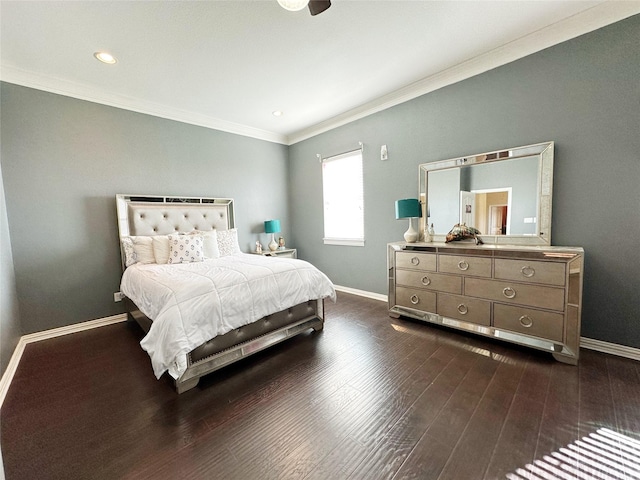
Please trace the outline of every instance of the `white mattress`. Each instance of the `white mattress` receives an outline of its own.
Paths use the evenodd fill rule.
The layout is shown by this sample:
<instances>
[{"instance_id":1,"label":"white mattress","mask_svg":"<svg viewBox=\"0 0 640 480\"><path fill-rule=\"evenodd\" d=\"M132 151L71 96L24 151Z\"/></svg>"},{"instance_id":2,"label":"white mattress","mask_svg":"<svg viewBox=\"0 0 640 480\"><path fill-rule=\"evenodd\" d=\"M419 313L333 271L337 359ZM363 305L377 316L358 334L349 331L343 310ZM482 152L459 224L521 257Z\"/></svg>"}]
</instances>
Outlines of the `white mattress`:
<instances>
[{"instance_id":1,"label":"white mattress","mask_svg":"<svg viewBox=\"0 0 640 480\"><path fill-rule=\"evenodd\" d=\"M265 316L313 299L330 298L335 301L336 297L333 285L326 275L306 261L241 253L203 262L176 265L136 264L127 268L123 275L120 288L122 293L132 300L153 323L147 335L141 340L141 346L150 356L154 372L158 379L166 370L177 380L186 369L186 353L214 337L255 321Z\"/></svg>"}]
</instances>

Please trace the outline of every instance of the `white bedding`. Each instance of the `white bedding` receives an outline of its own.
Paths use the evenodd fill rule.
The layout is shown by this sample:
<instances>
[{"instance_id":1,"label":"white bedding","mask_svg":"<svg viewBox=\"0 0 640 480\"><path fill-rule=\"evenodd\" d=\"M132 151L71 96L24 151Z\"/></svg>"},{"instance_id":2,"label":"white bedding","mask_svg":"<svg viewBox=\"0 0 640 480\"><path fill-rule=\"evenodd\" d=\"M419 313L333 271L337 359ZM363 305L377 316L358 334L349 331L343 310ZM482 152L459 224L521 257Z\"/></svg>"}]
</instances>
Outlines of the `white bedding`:
<instances>
[{"instance_id":1,"label":"white bedding","mask_svg":"<svg viewBox=\"0 0 640 480\"><path fill-rule=\"evenodd\" d=\"M121 283L121 292L133 301L146 316L153 320L150 330L140 343L151 358L153 369L158 379L167 369L172 377L179 378L186 369L186 353L214 337L255 321L265 316L313 299L326 298L336 299L334 287L329 279L322 272L306 261L241 253L196 263L159 265L155 264L135 264L125 270Z\"/></svg>"}]
</instances>

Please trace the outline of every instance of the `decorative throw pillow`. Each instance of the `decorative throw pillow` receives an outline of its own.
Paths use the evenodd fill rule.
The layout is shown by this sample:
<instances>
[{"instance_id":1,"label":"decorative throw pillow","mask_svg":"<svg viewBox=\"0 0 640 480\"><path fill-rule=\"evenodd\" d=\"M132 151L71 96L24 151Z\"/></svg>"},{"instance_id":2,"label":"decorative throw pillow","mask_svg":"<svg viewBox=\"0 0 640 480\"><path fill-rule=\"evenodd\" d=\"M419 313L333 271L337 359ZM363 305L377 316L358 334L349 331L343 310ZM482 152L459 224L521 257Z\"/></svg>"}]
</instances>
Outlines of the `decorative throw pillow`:
<instances>
[{"instance_id":1,"label":"decorative throw pillow","mask_svg":"<svg viewBox=\"0 0 640 480\"><path fill-rule=\"evenodd\" d=\"M233 228L228 230L221 230L217 231L217 240L219 251L221 257L239 253L241 252L238 242L237 229Z\"/></svg>"},{"instance_id":2,"label":"decorative throw pillow","mask_svg":"<svg viewBox=\"0 0 640 480\"><path fill-rule=\"evenodd\" d=\"M131 238L133 242L137 257L136 261L139 263L148 264L155 263L155 260L152 243L152 237L148 236L133 236L129 238Z\"/></svg>"},{"instance_id":3,"label":"decorative throw pillow","mask_svg":"<svg viewBox=\"0 0 640 480\"><path fill-rule=\"evenodd\" d=\"M168 235L170 248L170 253L168 261L169 264L186 263L200 262L204 260L203 247L203 239L201 235L186 235L173 234Z\"/></svg>"},{"instance_id":4,"label":"decorative throw pillow","mask_svg":"<svg viewBox=\"0 0 640 480\"><path fill-rule=\"evenodd\" d=\"M221 257L218 245L218 239L216 230L204 231L196 230L190 233L194 234L198 234L202 236L203 240L203 251L205 258L210 259L215 259Z\"/></svg>"},{"instance_id":5,"label":"decorative throw pillow","mask_svg":"<svg viewBox=\"0 0 640 480\"><path fill-rule=\"evenodd\" d=\"M153 254L154 252L155 263L160 264L167 264L169 259L170 252L169 237L166 235L160 235L154 236L152 238Z\"/></svg>"},{"instance_id":6,"label":"decorative throw pillow","mask_svg":"<svg viewBox=\"0 0 640 480\"><path fill-rule=\"evenodd\" d=\"M122 237L121 240L122 250L124 254L124 259L125 267L128 267L136 263L137 263L137 255L134 247L133 240L129 237Z\"/></svg>"}]
</instances>

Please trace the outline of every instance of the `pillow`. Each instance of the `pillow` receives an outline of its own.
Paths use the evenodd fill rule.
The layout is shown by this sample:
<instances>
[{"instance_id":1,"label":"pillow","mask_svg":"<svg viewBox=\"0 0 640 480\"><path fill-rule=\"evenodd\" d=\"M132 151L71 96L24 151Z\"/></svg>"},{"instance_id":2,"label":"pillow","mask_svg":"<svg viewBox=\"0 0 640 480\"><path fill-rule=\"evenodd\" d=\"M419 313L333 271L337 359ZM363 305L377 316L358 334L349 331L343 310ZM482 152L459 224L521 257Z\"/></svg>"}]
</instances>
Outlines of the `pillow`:
<instances>
[{"instance_id":1,"label":"pillow","mask_svg":"<svg viewBox=\"0 0 640 480\"><path fill-rule=\"evenodd\" d=\"M220 257L217 241L216 230L206 231L202 231L194 230L190 235L200 235L203 240L203 253L205 258L214 259ZM169 237L165 235L152 236L152 241L155 260L155 263L160 264L167 264L170 256L170 248Z\"/></svg>"},{"instance_id":2,"label":"pillow","mask_svg":"<svg viewBox=\"0 0 640 480\"><path fill-rule=\"evenodd\" d=\"M132 263L141 263L146 264L155 263L155 260L152 243L152 237L148 236L132 236L128 237L122 237L121 241L125 250L125 266L130 266ZM135 256L126 253L131 247L129 242L132 242ZM128 265L129 262L133 262Z\"/></svg>"},{"instance_id":3,"label":"pillow","mask_svg":"<svg viewBox=\"0 0 640 480\"><path fill-rule=\"evenodd\" d=\"M202 236L197 234L191 235L186 235L173 234L168 235L170 248L170 254L168 260L168 264L187 263L200 262L204 260L203 245L203 240Z\"/></svg>"},{"instance_id":4,"label":"pillow","mask_svg":"<svg viewBox=\"0 0 640 480\"><path fill-rule=\"evenodd\" d=\"M169 259L170 252L169 237L166 235L160 235L154 236L152 238L153 254L154 252L155 263L160 264L167 264Z\"/></svg>"},{"instance_id":5,"label":"pillow","mask_svg":"<svg viewBox=\"0 0 640 480\"><path fill-rule=\"evenodd\" d=\"M217 242L219 250L219 253L221 257L239 253L241 252L238 242L237 229L233 228L228 230L221 230L217 231Z\"/></svg>"},{"instance_id":6,"label":"pillow","mask_svg":"<svg viewBox=\"0 0 640 480\"><path fill-rule=\"evenodd\" d=\"M129 237L122 237L121 240L122 250L124 254L124 261L125 267L128 267L136 263L137 263L137 255L134 247L133 240Z\"/></svg>"},{"instance_id":7,"label":"pillow","mask_svg":"<svg viewBox=\"0 0 640 480\"><path fill-rule=\"evenodd\" d=\"M220 257L220 251L218 245L218 238L216 230L204 231L196 230L190 233L194 234L198 234L202 236L203 240L203 251L205 258L210 259L215 259Z\"/></svg>"}]
</instances>

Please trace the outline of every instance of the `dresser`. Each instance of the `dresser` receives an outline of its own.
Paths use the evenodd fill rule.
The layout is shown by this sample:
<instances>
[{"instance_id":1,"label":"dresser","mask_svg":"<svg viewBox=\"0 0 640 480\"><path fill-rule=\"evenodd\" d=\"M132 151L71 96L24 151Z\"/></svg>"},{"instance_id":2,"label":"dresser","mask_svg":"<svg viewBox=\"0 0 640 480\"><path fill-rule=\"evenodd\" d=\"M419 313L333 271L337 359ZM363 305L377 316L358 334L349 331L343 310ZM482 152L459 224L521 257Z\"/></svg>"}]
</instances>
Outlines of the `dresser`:
<instances>
[{"instance_id":1,"label":"dresser","mask_svg":"<svg viewBox=\"0 0 640 480\"><path fill-rule=\"evenodd\" d=\"M389 315L395 318L402 316L459 329L550 352L557 361L576 365L579 357L584 252L582 248L574 247L476 245L465 242L451 243L397 243L388 244Z\"/></svg>"}]
</instances>

